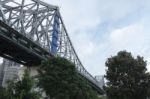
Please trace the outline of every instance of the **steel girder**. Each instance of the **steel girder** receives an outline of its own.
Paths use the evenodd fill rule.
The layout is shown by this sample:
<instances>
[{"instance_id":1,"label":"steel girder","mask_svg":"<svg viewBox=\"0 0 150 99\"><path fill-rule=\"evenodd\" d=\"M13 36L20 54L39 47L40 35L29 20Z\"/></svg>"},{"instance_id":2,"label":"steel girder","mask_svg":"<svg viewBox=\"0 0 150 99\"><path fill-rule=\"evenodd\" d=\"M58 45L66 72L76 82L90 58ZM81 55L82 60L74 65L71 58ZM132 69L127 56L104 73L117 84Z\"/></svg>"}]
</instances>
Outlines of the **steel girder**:
<instances>
[{"instance_id":1,"label":"steel girder","mask_svg":"<svg viewBox=\"0 0 150 99\"><path fill-rule=\"evenodd\" d=\"M59 7L48 4L43 2L39 0L0 0L0 20L2 21L12 28L21 33L26 37L31 40L50 53L51 53L55 56L58 56L63 57L69 60L75 64L78 71L81 75L87 79L98 88L102 90L100 91L103 92L102 89L103 89L102 86L99 86L98 82L83 66L75 51L67 32L67 31L63 22L61 15L59 11ZM57 31L58 34L56 35L58 36L57 41L55 41L57 49L56 53L52 53L53 45L52 47L53 37L53 32L56 31ZM55 25L55 17L59 17L57 21L59 26L60 27L55 30L54 27L55 29L54 23Z\"/></svg>"}]
</instances>

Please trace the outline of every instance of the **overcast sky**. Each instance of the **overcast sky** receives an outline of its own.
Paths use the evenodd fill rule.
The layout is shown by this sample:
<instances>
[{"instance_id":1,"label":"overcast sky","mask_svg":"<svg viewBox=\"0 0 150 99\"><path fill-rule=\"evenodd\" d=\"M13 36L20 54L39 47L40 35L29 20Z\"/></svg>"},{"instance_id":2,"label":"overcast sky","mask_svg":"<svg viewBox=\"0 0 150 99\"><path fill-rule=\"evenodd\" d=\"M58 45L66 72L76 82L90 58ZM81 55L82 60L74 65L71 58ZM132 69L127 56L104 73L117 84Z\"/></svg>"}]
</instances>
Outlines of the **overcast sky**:
<instances>
[{"instance_id":1,"label":"overcast sky","mask_svg":"<svg viewBox=\"0 0 150 99\"><path fill-rule=\"evenodd\" d=\"M150 70L150 0L44 0L47 2L54 5L59 5L60 9L62 15L67 29L76 51L84 66L91 74L96 75L101 75L105 74L105 62L107 58L113 55L116 55L117 52L121 50L126 50L132 52L134 56L139 55L144 56L147 61L149 72Z\"/></svg>"}]
</instances>

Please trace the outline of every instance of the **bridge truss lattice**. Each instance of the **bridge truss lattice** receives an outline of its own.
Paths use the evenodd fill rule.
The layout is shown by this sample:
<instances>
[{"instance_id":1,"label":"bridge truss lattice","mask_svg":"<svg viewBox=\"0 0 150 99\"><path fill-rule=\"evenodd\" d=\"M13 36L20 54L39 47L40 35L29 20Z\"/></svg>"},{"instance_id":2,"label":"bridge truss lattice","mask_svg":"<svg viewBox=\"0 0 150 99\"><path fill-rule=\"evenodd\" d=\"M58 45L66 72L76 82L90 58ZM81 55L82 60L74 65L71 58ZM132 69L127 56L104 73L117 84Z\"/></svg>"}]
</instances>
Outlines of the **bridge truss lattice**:
<instances>
[{"instance_id":1,"label":"bridge truss lattice","mask_svg":"<svg viewBox=\"0 0 150 99\"><path fill-rule=\"evenodd\" d=\"M102 89L102 85L101 87L98 82L83 66L76 53L69 37L65 26L62 19L61 15L59 11L59 7L48 4L38 0L0 0L0 20L1 20L9 26L25 36L26 37L31 40L35 43L37 44L48 52L55 56L57 56L57 55L65 58L69 60L75 64L77 69L79 73L90 81L95 85Z\"/></svg>"}]
</instances>

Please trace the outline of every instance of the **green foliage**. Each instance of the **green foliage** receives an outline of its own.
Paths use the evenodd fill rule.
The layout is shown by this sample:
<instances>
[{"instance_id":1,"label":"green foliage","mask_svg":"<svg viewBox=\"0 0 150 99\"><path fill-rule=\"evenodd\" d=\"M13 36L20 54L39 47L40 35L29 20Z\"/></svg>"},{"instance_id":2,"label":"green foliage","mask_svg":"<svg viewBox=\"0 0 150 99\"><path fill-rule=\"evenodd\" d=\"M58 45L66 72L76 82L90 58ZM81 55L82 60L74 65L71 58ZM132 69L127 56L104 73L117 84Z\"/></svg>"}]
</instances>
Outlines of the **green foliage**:
<instances>
[{"instance_id":1,"label":"green foliage","mask_svg":"<svg viewBox=\"0 0 150 99\"><path fill-rule=\"evenodd\" d=\"M77 79L78 83L77 81L77 87L80 89L76 90L79 92L75 95L78 96L74 99L99 99L98 96L97 92L94 91L91 87L90 85L89 87L89 83L81 76L79 76L77 77L78 81Z\"/></svg>"},{"instance_id":2,"label":"green foliage","mask_svg":"<svg viewBox=\"0 0 150 99\"><path fill-rule=\"evenodd\" d=\"M34 80L30 77L28 69L27 71L26 69L22 80L12 81L9 82L7 88L1 88L0 91L0 99L40 99L40 94L37 92L33 90L34 84L35 86Z\"/></svg>"},{"instance_id":3,"label":"green foliage","mask_svg":"<svg viewBox=\"0 0 150 99\"><path fill-rule=\"evenodd\" d=\"M131 54L131 53L125 51L121 51L119 52L118 52L117 56L114 56L107 59L106 63L106 67L108 68L106 71L106 78L108 82L107 83L106 90L108 98L109 99L147 99L148 95L148 91L150 87L150 77L149 73L145 72L147 71L146 66L146 61L144 61L143 57L137 56L137 58L134 58Z\"/></svg>"},{"instance_id":4,"label":"green foliage","mask_svg":"<svg viewBox=\"0 0 150 99\"><path fill-rule=\"evenodd\" d=\"M59 99L59 97L62 97L62 99L70 99L68 98L74 96L74 95L76 92L77 91L72 89L76 89L76 78L74 78L78 75L76 75L76 71L74 71L75 68L73 64L69 62L64 59L58 58L57 59L53 58L49 61L43 62L41 66L40 65L39 74L39 83L40 83L39 85L44 89L45 89L47 95L52 96L50 97L55 97L55 99Z\"/></svg>"},{"instance_id":5,"label":"green foliage","mask_svg":"<svg viewBox=\"0 0 150 99\"><path fill-rule=\"evenodd\" d=\"M15 95L14 93L15 97L18 97L22 99L39 99L39 93L35 91L34 91L33 87L34 88L35 83L32 77L31 78L28 70L25 70L25 72L22 80L20 80L16 82L12 85L12 89L15 91Z\"/></svg>"},{"instance_id":6,"label":"green foliage","mask_svg":"<svg viewBox=\"0 0 150 99\"><path fill-rule=\"evenodd\" d=\"M11 99L11 96L9 92L4 88L0 87L0 99Z\"/></svg>"},{"instance_id":7,"label":"green foliage","mask_svg":"<svg viewBox=\"0 0 150 99\"><path fill-rule=\"evenodd\" d=\"M79 76L77 72L74 64L70 62L63 58L59 58L59 57L57 58L52 58L49 60L42 63L38 71L39 71L39 76L38 74L39 82L39 86L44 89L47 95L53 99L53 98L58 99L97 99L97 95L91 88L88 84L88 83L83 77Z\"/></svg>"}]
</instances>

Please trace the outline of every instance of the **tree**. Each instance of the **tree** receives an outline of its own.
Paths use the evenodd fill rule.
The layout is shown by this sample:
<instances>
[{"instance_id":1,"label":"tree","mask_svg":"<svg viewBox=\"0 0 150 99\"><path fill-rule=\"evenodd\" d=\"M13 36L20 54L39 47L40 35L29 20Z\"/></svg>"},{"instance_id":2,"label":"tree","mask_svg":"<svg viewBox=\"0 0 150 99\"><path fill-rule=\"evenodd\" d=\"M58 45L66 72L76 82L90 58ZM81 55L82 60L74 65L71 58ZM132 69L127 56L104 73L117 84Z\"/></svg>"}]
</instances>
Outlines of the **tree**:
<instances>
[{"instance_id":1,"label":"tree","mask_svg":"<svg viewBox=\"0 0 150 99\"><path fill-rule=\"evenodd\" d=\"M35 83L32 77L31 78L28 70L25 70L24 76L23 76L22 80L16 80L9 82L8 87L6 89L8 93L9 91L9 95L12 97L8 99L40 99L40 94L36 91L34 90L35 84Z\"/></svg>"},{"instance_id":2,"label":"tree","mask_svg":"<svg viewBox=\"0 0 150 99\"><path fill-rule=\"evenodd\" d=\"M106 64L107 69L106 71L106 75L107 83L106 90L108 98L109 99L147 99L148 95L148 91L150 87L150 77L149 73L145 72L147 71L146 66L147 65L146 62L143 57L139 56L138 55L135 59L131 54L131 53L125 51L121 51L115 56L111 57L107 59Z\"/></svg>"},{"instance_id":3,"label":"tree","mask_svg":"<svg viewBox=\"0 0 150 99\"><path fill-rule=\"evenodd\" d=\"M53 99L53 98L58 99L69 99L75 95L76 91L76 79L77 73L76 75L75 67L72 63L67 61L66 59L60 58L52 58L48 61L46 61L41 64L39 71L39 83L40 87L44 89L47 95Z\"/></svg>"},{"instance_id":4,"label":"tree","mask_svg":"<svg viewBox=\"0 0 150 99\"><path fill-rule=\"evenodd\" d=\"M92 89L90 85L89 86L89 82L86 81L85 78L81 77L83 76L78 76L77 80L78 78L77 82L78 80L77 85L79 89L78 90L77 97L74 99L102 99L98 97L98 93Z\"/></svg>"},{"instance_id":5,"label":"tree","mask_svg":"<svg viewBox=\"0 0 150 99\"><path fill-rule=\"evenodd\" d=\"M11 99L11 94L5 89L7 88L0 87L0 99Z\"/></svg>"},{"instance_id":6,"label":"tree","mask_svg":"<svg viewBox=\"0 0 150 99\"><path fill-rule=\"evenodd\" d=\"M30 74L28 70L25 70L24 76L22 80L17 82L16 85L15 90L16 88L16 94L17 96L20 95L21 92L22 94L23 99L39 99L40 98L40 94L36 91L35 90L34 86L35 88L36 86L35 81L30 75Z\"/></svg>"},{"instance_id":7,"label":"tree","mask_svg":"<svg viewBox=\"0 0 150 99\"><path fill-rule=\"evenodd\" d=\"M63 58L58 57L56 58L51 58L50 60L42 62L42 63L39 68L38 72L39 72L38 78L39 80L39 84L40 88L43 88L46 93L46 95L52 98L57 99L98 99L96 98L90 98L92 97L96 97L96 95L91 92L93 92L89 85L88 84L86 80L77 73L76 69L74 64L67 60Z\"/></svg>"}]
</instances>

